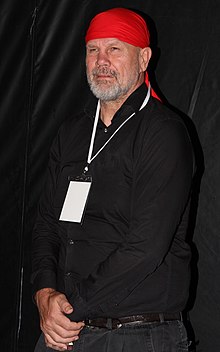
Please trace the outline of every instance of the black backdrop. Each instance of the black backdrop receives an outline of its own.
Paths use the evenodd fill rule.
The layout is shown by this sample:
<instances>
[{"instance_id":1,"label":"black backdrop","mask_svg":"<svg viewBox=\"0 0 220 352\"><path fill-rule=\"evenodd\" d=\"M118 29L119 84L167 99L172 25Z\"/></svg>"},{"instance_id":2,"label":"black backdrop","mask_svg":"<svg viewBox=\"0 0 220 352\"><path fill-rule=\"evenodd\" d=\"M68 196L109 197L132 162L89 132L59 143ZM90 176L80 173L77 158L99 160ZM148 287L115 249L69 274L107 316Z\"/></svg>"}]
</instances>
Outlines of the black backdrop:
<instances>
[{"instance_id":1,"label":"black backdrop","mask_svg":"<svg viewBox=\"0 0 220 352\"><path fill-rule=\"evenodd\" d=\"M65 118L79 110L90 94L87 88L84 69L84 32L90 18L97 12L114 6L134 7L148 14L152 19L153 42L155 49L151 77L155 87L164 94L164 99L174 106L183 114L189 115L196 126L203 151L205 168L200 187L198 185L199 199L196 222L192 225L194 229L193 246L194 251L193 268L193 287L189 304L189 312L198 352L220 351L220 271L219 266L220 238L219 234L220 226L220 195L219 174L220 140L218 135L220 128L220 71L219 67L220 53L219 41L220 37L220 2L216 0L187 0L183 1L169 0L122 1L74 0L1 0L0 9L0 159L1 166L0 181L1 208L0 215L1 242L0 249L1 308L0 319L0 352L31 351L39 334L37 311L31 299L30 265L31 232L36 214L37 204L44 179L50 144L60 124ZM199 173L198 180L202 172L202 156L199 151ZM194 133L194 142L199 150L199 145ZM195 197L195 208L198 201Z\"/></svg>"}]
</instances>

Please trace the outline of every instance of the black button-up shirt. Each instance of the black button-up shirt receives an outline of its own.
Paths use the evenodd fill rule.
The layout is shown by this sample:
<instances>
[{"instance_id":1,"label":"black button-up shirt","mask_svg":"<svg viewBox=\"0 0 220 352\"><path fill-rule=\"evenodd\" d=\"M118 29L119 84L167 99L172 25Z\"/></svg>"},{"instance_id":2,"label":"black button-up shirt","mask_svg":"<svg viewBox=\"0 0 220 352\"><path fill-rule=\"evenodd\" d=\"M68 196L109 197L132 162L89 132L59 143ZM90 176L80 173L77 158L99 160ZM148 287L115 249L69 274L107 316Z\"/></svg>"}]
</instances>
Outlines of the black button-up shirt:
<instances>
[{"instance_id":1,"label":"black button-up shirt","mask_svg":"<svg viewBox=\"0 0 220 352\"><path fill-rule=\"evenodd\" d=\"M193 154L190 140L183 120L152 97L143 111L139 109L147 93L146 87L143 83L127 100L117 112L108 128L100 120L97 128L93 155L98 151L123 121L134 112L136 113L117 133L90 165L89 172L93 180L82 224L58 221L69 182L69 177L80 175L86 163L95 113L95 109L88 110L66 121L61 127L52 147L47 179L39 208L39 212L33 236L33 272L32 279L35 291L48 286L66 294L75 309L71 318L75 320L97 316L117 317L149 312L174 312L183 310L187 301L190 276L190 249L185 240L188 222L188 214L193 173Z\"/></svg>"}]
</instances>

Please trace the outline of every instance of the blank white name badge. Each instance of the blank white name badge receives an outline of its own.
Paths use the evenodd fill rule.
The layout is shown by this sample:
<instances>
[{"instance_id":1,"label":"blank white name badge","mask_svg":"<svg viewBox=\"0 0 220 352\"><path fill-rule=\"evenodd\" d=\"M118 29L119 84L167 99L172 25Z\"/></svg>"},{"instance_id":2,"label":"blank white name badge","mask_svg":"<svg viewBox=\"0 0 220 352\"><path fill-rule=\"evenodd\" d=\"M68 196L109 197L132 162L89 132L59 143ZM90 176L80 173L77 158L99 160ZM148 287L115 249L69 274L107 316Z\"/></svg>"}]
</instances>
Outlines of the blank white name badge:
<instances>
[{"instance_id":1,"label":"blank white name badge","mask_svg":"<svg viewBox=\"0 0 220 352\"><path fill-rule=\"evenodd\" d=\"M70 180L69 186L67 192L61 212L59 220L66 221L81 223L82 222L82 218L85 210L88 197L90 189L92 182L92 180L90 176L85 176L87 177L78 177L74 180Z\"/></svg>"}]
</instances>

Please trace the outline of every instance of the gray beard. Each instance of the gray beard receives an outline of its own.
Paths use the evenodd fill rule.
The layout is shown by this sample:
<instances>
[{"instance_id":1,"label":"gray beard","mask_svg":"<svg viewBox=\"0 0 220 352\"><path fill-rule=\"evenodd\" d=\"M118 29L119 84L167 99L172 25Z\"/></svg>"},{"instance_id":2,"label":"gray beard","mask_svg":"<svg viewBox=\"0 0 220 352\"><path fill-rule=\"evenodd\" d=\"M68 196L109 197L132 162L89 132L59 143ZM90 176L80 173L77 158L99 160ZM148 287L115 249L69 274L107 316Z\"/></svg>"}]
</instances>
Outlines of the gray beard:
<instances>
[{"instance_id":1,"label":"gray beard","mask_svg":"<svg viewBox=\"0 0 220 352\"><path fill-rule=\"evenodd\" d=\"M91 80L88 74L87 75L87 79L90 89L96 98L100 99L102 101L114 101L121 97L121 96L126 95L128 91L129 91L133 84L133 80L129 81L126 87L121 87L121 86L116 80L115 84L109 85L109 87L102 87L102 84L99 84ZM93 75L95 75L99 72L100 73L110 74L115 77L116 77L117 80L117 75L114 71L106 69L107 68L100 68L102 69L97 69L92 72Z\"/></svg>"},{"instance_id":2,"label":"gray beard","mask_svg":"<svg viewBox=\"0 0 220 352\"><path fill-rule=\"evenodd\" d=\"M126 94L128 90L127 89L123 89L117 84L106 89L103 89L100 85L93 82L91 82L88 78L88 81L90 89L96 98L100 99L102 101L114 101L118 99L121 95Z\"/></svg>"}]
</instances>

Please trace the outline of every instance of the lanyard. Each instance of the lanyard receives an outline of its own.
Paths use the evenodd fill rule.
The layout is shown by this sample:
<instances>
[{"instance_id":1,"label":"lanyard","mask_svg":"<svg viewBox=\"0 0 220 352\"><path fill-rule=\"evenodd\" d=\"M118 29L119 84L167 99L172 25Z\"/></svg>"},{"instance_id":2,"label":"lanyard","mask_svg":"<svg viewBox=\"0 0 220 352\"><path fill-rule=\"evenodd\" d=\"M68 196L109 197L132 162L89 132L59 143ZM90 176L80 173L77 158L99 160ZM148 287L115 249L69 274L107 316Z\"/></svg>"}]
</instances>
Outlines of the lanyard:
<instances>
[{"instance_id":1,"label":"lanyard","mask_svg":"<svg viewBox=\"0 0 220 352\"><path fill-rule=\"evenodd\" d=\"M110 137L96 153L93 157L92 155L97 126L99 118L100 110L100 100L98 100L94 122L93 127L92 135L91 137L89 150L87 160L87 166L85 166L84 171L85 174L88 170L88 165L92 164L91 163L105 147L116 134L135 114L135 112L130 115L114 132ZM150 96L150 83L149 85L147 94L139 110L140 111L146 106L149 100Z\"/></svg>"}]
</instances>

